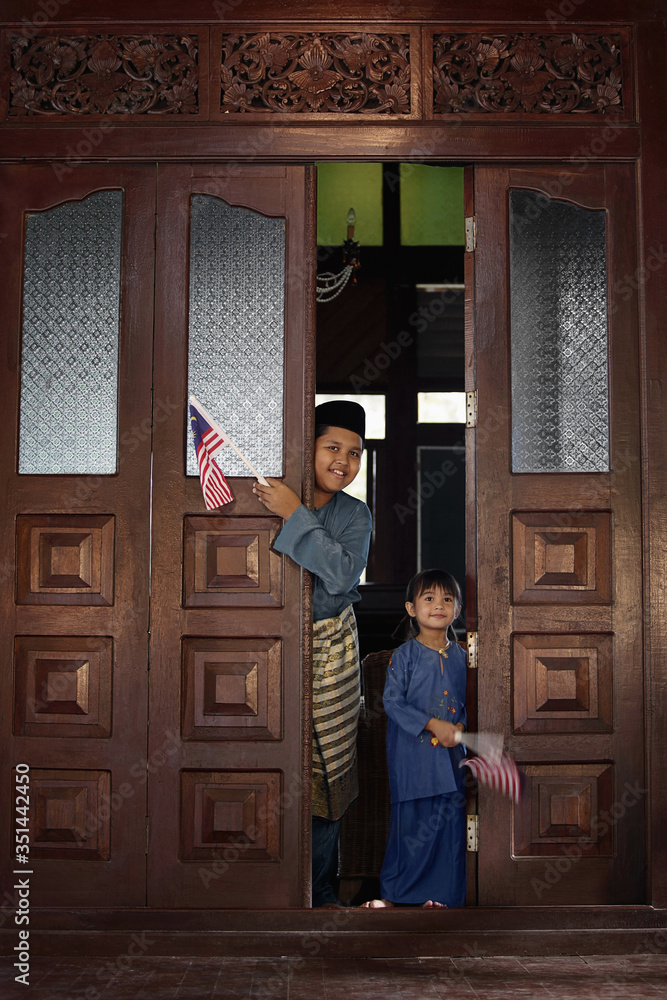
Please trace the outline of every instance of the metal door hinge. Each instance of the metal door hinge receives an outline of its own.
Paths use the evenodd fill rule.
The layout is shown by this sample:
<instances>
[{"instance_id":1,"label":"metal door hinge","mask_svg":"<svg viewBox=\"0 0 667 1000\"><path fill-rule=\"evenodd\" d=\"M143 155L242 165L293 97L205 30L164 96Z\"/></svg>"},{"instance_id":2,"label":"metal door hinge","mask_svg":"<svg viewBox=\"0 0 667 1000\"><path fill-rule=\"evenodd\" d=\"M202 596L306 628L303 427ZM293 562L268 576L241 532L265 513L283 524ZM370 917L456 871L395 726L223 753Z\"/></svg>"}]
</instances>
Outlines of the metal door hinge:
<instances>
[{"instance_id":1,"label":"metal door hinge","mask_svg":"<svg viewBox=\"0 0 667 1000\"><path fill-rule=\"evenodd\" d=\"M478 852L478 815L467 815L467 852Z\"/></svg>"},{"instance_id":2,"label":"metal door hinge","mask_svg":"<svg viewBox=\"0 0 667 1000\"><path fill-rule=\"evenodd\" d=\"M476 222L476 216L465 217L465 252L473 252L476 248L477 237Z\"/></svg>"},{"instance_id":3,"label":"metal door hinge","mask_svg":"<svg viewBox=\"0 0 667 1000\"><path fill-rule=\"evenodd\" d=\"M477 669L478 636L477 632L467 632L467 665L469 669Z\"/></svg>"},{"instance_id":4,"label":"metal door hinge","mask_svg":"<svg viewBox=\"0 0 667 1000\"><path fill-rule=\"evenodd\" d=\"M478 405L477 391L476 389L466 393L466 427L476 427L477 423Z\"/></svg>"}]
</instances>

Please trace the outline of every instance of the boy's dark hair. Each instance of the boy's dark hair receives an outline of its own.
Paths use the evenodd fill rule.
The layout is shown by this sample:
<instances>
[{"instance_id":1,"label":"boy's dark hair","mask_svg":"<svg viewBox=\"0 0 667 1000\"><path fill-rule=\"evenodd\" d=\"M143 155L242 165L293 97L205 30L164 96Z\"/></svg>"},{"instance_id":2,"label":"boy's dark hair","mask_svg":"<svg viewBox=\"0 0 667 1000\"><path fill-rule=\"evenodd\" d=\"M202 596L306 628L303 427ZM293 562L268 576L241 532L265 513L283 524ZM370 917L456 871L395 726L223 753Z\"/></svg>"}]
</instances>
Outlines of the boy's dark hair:
<instances>
[{"instance_id":1,"label":"boy's dark hair","mask_svg":"<svg viewBox=\"0 0 667 1000\"><path fill-rule=\"evenodd\" d=\"M366 434L366 414L362 405L353 400L345 399L329 400L319 404L315 408L315 438L321 437L329 427L341 427L359 435L364 446Z\"/></svg>"},{"instance_id":2,"label":"boy's dark hair","mask_svg":"<svg viewBox=\"0 0 667 1000\"><path fill-rule=\"evenodd\" d=\"M441 589L445 594L449 594L454 597L459 614L462 606L462 596L460 587L457 580L447 571L437 568L431 568L420 572L411 579L406 589L405 602L414 604L416 598L426 591L432 589ZM400 638L404 641L414 638L420 633L415 619L406 614L393 634L394 638Z\"/></svg>"}]
</instances>

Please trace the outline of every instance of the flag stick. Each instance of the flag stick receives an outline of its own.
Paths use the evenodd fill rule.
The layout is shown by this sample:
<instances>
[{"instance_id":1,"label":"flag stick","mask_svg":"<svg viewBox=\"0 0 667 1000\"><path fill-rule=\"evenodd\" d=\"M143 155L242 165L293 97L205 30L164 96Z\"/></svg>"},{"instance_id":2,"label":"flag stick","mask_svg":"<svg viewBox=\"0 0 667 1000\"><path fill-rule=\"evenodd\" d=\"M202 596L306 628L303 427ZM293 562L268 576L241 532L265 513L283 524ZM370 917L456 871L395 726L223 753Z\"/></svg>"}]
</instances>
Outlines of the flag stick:
<instances>
[{"instance_id":1,"label":"flag stick","mask_svg":"<svg viewBox=\"0 0 667 1000\"><path fill-rule=\"evenodd\" d=\"M189 399L197 408L209 424L234 451L250 470L255 478L263 485L269 485L264 477L259 474L248 460L225 433L218 424L192 394Z\"/></svg>"},{"instance_id":2,"label":"flag stick","mask_svg":"<svg viewBox=\"0 0 667 1000\"><path fill-rule=\"evenodd\" d=\"M456 743L460 743L470 749L475 753L482 756L488 757L493 760L499 761L502 755L504 740L502 733L480 733L460 732L458 729L454 737Z\"/></svg>"}]
</instances>

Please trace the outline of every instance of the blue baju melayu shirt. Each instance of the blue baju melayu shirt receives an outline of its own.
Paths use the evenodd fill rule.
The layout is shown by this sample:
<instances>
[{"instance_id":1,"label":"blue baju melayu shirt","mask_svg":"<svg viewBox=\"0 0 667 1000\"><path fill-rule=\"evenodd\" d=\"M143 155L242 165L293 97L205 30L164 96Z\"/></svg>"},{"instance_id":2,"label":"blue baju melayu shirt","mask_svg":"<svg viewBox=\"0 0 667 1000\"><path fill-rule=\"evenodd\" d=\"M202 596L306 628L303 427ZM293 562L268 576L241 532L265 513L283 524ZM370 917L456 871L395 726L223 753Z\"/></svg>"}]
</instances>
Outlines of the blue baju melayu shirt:
<instances>
[{"instance_id":1,"label":"blue baju melayu shirt","mask_svg":"<svg viewBox=\"0 0 667 1000\"><path fill-rule=\"evenodd\" d=\"M455 771L466 752L461 744L451 748L431 745L432 734L423 728L432 717L466 725L466 655L461 647L452 641L446 658L413 638L395 650L388 668L384 694L384 707L388 717L387 752L392 803L452 793L458 790Z\"/></svg>"},{"instance_id":2,"label":"blue baju melayu shirt","mask_svg":"<svg viewBox=\"0 0 667 1000\"><path fill-rule=\"evenodd\" d=\"M274 549L289 556L298 564L314 574L313 591L313 619L317 621L338 615L348 606L360 600L357 585L367 561L372 525L371 513L364 503L343 492L338 492L325 506L313 511L302 505L287 520L273 545Z\"/></svg>"}]
</instances>

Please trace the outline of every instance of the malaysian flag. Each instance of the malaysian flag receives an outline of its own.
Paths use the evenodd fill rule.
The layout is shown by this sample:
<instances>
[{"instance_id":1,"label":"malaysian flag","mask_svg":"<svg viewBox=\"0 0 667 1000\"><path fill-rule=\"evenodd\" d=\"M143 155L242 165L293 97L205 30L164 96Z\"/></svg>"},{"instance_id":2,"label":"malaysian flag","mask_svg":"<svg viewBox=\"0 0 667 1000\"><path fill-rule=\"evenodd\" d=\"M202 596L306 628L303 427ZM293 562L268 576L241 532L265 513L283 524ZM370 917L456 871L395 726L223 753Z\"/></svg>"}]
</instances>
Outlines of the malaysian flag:
<instances>
[{"instance_id":1,"label":"malaysian flag","mask_svg":"<svg viewBox=\"0 0 667 1000\"><path fill-rule=\"evenodd\" d=\"M235 500L225 478L217 465L213 460L213 456L228 443L223 434L214 424L212 427L196 406L190 401L190 418L203 495L207 509L214 509Z\"/></svg>"},{"instance_id":2,"label":"malaysian flag","mask_svg":"<svg viewBox=\"0 0 667 1000\"><path fill-rule=\"evenodd\" d=\"M522 786L522 776L515 762L505 751L501 755L481 756L463 760L459 766L469 768L476 778L479 784L489 787L512 799L516 805L520 801Z\"/></svg>"}]
</instances>

